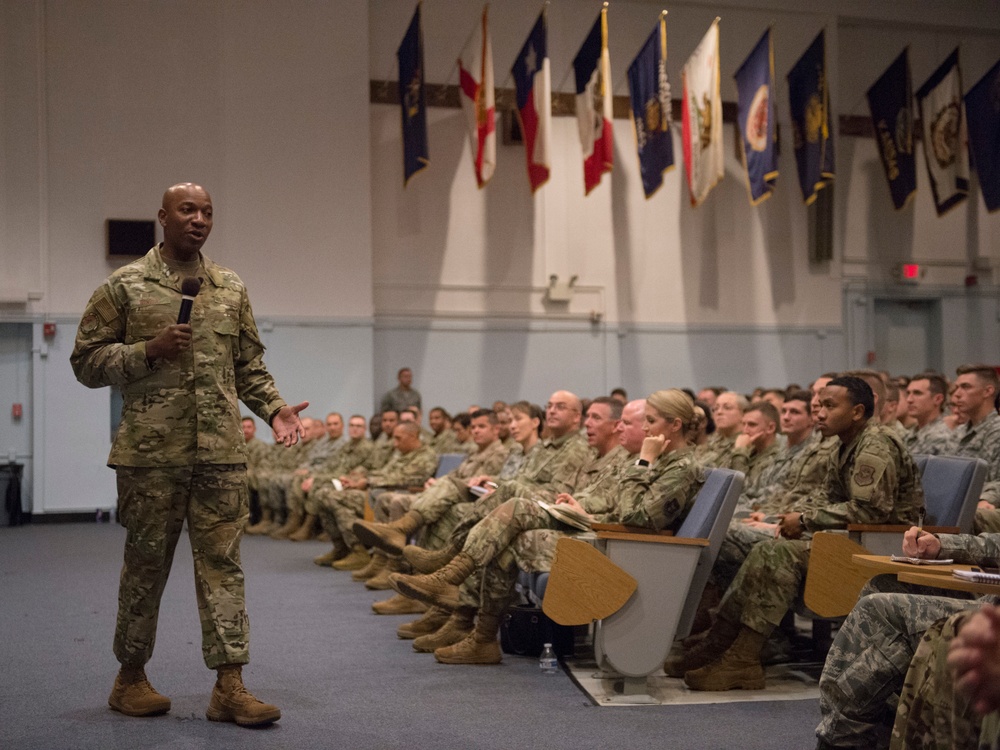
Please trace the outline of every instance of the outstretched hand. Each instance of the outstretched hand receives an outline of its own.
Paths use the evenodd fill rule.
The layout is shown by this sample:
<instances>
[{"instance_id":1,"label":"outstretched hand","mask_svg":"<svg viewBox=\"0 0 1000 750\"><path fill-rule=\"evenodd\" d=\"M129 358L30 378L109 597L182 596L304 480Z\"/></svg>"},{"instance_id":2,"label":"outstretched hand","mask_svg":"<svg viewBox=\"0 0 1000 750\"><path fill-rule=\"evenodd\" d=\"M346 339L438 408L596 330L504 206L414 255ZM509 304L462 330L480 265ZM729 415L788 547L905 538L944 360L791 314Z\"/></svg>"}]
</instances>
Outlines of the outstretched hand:
<instances>
[{"instance_id":1,"label":"outstretched hand","mask_svg":"<svg viewBox=\"0 0 1000 750\"><path fill-rule=\"evenodd\" d=\"M280 409L274 417L271 425L275 442L282 443L287 447L295 445L304 434L304 428L299 418L298 414L308 407L309 402L303 402L295 406L286 405Z\"/></svg>"}]
</instances>

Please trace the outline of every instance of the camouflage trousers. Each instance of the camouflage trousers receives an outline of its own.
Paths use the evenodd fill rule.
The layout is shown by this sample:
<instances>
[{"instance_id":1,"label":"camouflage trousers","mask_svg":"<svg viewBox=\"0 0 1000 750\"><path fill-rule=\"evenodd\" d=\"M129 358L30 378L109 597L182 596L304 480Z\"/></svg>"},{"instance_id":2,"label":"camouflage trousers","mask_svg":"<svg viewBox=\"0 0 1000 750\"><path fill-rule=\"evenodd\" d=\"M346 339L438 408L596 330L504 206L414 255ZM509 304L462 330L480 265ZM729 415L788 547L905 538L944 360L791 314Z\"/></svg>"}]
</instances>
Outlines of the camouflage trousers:
<instances>
[{"instance_id":1,"label":"camouflage trousers","mask_svg":"<svg viewBox=\"0 0 1000 750\"><path fill-rule=\"evenodd\" d=\"M279 472L275 471L258 477L258 491L261 508L270 510L276 515L281 515L286 507L286 491L293 478L291 472Z\"/></svg>"},{"instance_id":2,"label":"camouflage trousers","mask_svg":"<svg viewBox=\"0 0 1000 750\"><path fill-rule=\"evenodd\" d=\"M840 629L828 654L820 680L820 700L821 720L816 731L818 737L833 745L845 747L874 747L880 734L891 722L894 714L889 700L902 689L904 677L923 634L935 622L968 608L971 602L937 596L923 596L879 593L861 597Z\"/></svg>"},{"instance_id":3,"label":"camouflage trousers","mask_svg":"<svg viewBox=\"0 0 1000 750\"><path fill-rule=\"evenodd\" d=\"M306 477L302 476L293 476L285 489L285 501L289 515L301 515L305 513L306 500L308 493L302 489L302 484Z\"/></svg>"},{"instance_id":4,"label":"camouflage trousers","mask_svg":"<svg viewBox=\"0 0 1000 750\"><path fill-rule=\"evenodd\" d=\"M413 499L412 508L420 513L425 525L431 525L437 522L447 514L455 504L467 502L473 497L468 493L460 491L453 481L443 479L435 482L430 488L423 491Z\"/></svg>"},{"instance_id":5,"label":"camouflage trousers","mask_svg":"<svg viewBox=\"0 0 1000 750\"><path fill-rule=\"evenodd\" d=\"M119 590L119 604L113 650L120 664L140 667L151 659L155 643L160 602L183 524L187 520L194 562L196 593L202 632L202 648L205 664L212 669L225 664L246 664L249 660L249 621L245 610L244 579L240 558L240 541L249 515L245 465L198 465L185 467L117 467L118 520L127 531Z\"/></svg>"},{"instance_id":6,"label":"camouflage trousers","mask_svg":"<svg viewBox=\"0 0 1000 750\"><path fill-rule=\"evenodd\" d=\"M739 623L767 637L780 623L794 602L807 569L810 545L809 541L778 538L756 544L752 548L720 604L719 616L731 622Z\"/></svg>"},{"instance_id":7,"label":"camouflage trousers","mask_svg":"<svg viewBox=\"0 0 1000 750\"><path fill-rule=\"evenodd\" d=\"M512 499L504 502L490 512L469 533L463 549L476 563L477 573L467 579L460 588L460 599L463 605L476 606L488 614L502 615L514 593L519 568L530 571L548 571L551 567L556 541L571 529L553 518L532 500Z\"/></svg>"},{"instance_id":8,"label":"camouflage trousers","mask_svg":"<svg viewBox=\"0 0 1000 750\"><path fill-rule=\"evenodd\" d=\"M730 526L724 539L712 570L712 578L721 592L725 592L732 583L754 546L764 541L775 539L774 533L759 529L739 521L734 521Z\"/></svg>"},{"instance_id":9,"label":"camouflage trousers","mask_svg":"<svg viewBox=\"0 0 1000 750\"><path fill-rule=\"evenodd\" d=\"M418 537L420 546L430 550L436 550L441 549L451 544L452 536L457 526L462 523L466 516L476 505L472 502L460 502L452 506L436 521L422 528Z\"/></svg>"},{"instance_id":10,"label":"camouflage trousers","mask_svg":"<svg viewBox=\"0 0 1000 750\"><path fill-rule=\"evenodd\" d=\"M386 523L397 520L407 513L413 506L416 499L423 496L405 492L372 491L372 503L375 522Z\"/></svg>"},{"instance_id":11,"label":"camouflage trousers","mask_svg":"<svg viewBox=\"0 0 1000 750\"><path fill-rule=\"evenodd\" d=\"M353 523L363 518L364 506L368 496L368 491L352 489L336 490L331 484L310 493L314 498L317 515L324 529L335 543L340 538L347 546L352 547L358 544L358 540L353 531Z\"/></svg>"},{"instance_id":12,"label":"camouflage trousers","mask_svg":"<svg viewBox=\"0 0 1000 750\"><path fill-rule=\"evenodd\" d=\"M954 679L946 661L950 643L973 612L969 609L935 622L926 630L917 647L905 677L892 730L890 750L902 750L918 748L941 748L974 750L977 746L980 732L980 718L969 706L967 699L954 691Z\"/></svg>"},{"instance_id":13,"label":"camouflage trousers","mask_svg":"<svg viewBox=\"0 0 1000 750\"><path fill-rule=\"evenodd\" d=\"M989 533L1000 533L1000 509L992 508L988 509L977 509L974 522L974 534Z\"/></svg>"}]
</instances>

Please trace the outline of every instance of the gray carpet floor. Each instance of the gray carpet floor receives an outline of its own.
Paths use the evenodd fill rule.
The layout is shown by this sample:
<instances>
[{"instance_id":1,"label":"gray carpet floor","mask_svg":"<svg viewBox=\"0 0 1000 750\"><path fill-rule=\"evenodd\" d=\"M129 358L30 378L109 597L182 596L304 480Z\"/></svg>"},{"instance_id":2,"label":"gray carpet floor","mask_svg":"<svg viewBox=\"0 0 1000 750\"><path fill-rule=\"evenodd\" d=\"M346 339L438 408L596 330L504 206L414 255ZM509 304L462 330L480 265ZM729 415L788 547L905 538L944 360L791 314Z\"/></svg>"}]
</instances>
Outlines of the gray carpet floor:
<instances>
[{"instance_id":1,"label":"gray carpet floor","mask_svg":"<svg viewBox=\"0 0 1000 750\"><path fill-rule=\"evenodd\" d=\"M156 653L146 669L155 687L173 699L173 711L162 717L135 720L109 710L106 702L117 668L111 649L124 530L113 524L37 525L0 529L0 746L3 750L96 748L107 750L142 748L392 749L627 748L741 748L814 748L814 728L819 718L817 701L619 708L595 708L565 673L541 675L534 659L508 657L497 667L443 666L394 636L397 625L413 617L378 617L370 612L370 603L386 595L367 591L346 574L316 567L310 561L325 545L246 538L242 546L252 630L252 663L243 671L247 685L258 697L281 706L283 719L271 728L251 730L206 721L204 714L214 677L201 660L190 546L182 536L162 604Z\"/></svg>"}]
</instances>

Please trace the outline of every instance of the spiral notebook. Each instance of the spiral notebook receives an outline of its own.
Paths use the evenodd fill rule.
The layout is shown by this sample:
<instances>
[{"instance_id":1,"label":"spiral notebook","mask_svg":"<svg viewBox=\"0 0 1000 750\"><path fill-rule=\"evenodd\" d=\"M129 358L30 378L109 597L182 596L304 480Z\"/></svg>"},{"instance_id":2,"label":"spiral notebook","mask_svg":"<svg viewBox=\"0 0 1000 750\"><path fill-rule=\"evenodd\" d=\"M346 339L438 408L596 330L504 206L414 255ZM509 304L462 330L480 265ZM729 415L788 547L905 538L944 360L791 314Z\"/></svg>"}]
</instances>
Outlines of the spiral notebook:
<instances>
[{"instance_id":1,"label":"spiral notebook","mask_svg":"<svg viewBox=\"0 0 1000 750\"><path fill-rule=\"evenodd\" d=\"M1000 574L992 573L987 573L979 571L967 571L957 570L953 572L953 576L963 580L972 581L978 583L996 584L1000 586Z\"/></svg>"}]
</instances>

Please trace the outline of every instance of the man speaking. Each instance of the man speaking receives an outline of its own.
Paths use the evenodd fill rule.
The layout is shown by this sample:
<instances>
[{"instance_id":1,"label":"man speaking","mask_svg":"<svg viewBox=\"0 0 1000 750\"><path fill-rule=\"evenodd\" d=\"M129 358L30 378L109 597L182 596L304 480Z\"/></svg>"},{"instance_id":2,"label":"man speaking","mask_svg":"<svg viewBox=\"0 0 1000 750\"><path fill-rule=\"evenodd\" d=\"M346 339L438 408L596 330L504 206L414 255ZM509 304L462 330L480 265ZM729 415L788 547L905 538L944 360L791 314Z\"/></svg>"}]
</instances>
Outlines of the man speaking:
<instances>
[{"instance_id":1,"label":"man speaking","mask_svg":"<svg viewBox=\"0 0 1000 750\"><path fill-rule=\"evenodd\" d=\"M235 273L214 263L199 252L213 228L212 199L202 187L187 182L167 189L158 216L165 239L142 258L116 271L93 293L80 323L71 360L78 381L89 387L118 386L124 399L122 419L107 464L116 469L119 522L127 529L113 651L121 666L108 702L111 708L134 717L166 713L172 704L152 687L143 671L154 650L159 605L182 526L187 519L192 549L205 664L219 673L207 711L207 719L257 727L280 719L280 709L257 700L242 684L241 667L249 661L249 637L239 545L248 516L246 453L237 398L272 426L276 440L291 447L303 432L298 416L308 403L290 406L281 398L262 360L263 350L245 287Z\"/></svg>"}]
</instances>

